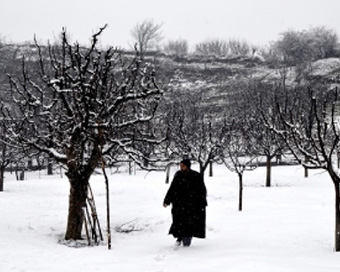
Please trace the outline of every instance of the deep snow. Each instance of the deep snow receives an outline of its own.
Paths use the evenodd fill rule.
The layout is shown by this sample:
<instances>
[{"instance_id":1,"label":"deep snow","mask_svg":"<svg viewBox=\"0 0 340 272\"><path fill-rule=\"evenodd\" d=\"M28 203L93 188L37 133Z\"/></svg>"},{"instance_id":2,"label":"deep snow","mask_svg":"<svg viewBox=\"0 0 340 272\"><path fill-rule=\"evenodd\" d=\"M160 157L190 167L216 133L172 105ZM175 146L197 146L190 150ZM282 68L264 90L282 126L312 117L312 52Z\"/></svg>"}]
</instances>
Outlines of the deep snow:
<instances>
[{"instance_id":1,"label":"deep snow","mask_svg":"<svg viewBox=\"0 0 340 272\"><path fill-rule=\"evenodd\" d=\"M60 243L65 232L67 215L69 186L66 178L59 175L49 176L42 172L28 173L26 181L16 181L13 174L5 173L5 192L0 193L0 271L59 271L125 271L152 272L188 271L273 272L290 271L327 272L340 271L340 253L334 252L334 192L332 183L327 174L319 170L310 171L310 178L304 179L302 166L288 166L272 167L272 188L265 188L265 168L259 168L254 171L244 173L244 203L242 212L238 211L238 186L237 175L230 172L222 166L215 166L213 178L206 177L206 185L208 190L207 227L207 240L194 239L191 247L175 249L173 237L167 235L171 222L170 208L162 208L162 202L169 185L165 183L165 173L147 173L139 170L136 175L129 176L126 172L109 175L110 181L112 248L109 252L106 242L99 246L75 248ZM98 174L92 177L91 182L103 232L106 233L105 185L103 176ZM127 233L114 232L117 227L129 228L134 227L135 231ZM171 176L177 169L172 168Z\"/></svg>"}]
</instances>

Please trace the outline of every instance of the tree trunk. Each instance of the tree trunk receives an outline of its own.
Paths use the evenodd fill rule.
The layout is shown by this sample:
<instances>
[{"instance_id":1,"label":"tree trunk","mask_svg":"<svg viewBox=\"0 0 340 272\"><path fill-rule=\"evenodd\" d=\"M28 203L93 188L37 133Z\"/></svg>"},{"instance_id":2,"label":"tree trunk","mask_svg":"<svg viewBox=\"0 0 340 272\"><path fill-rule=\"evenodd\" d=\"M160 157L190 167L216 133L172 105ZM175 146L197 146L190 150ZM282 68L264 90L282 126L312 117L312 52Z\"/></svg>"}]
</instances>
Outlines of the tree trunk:
<instances>
[{"instance_id":1,"label":"tree trunk","mask_svg":"<svg viewBox=\"0 0 340 272\"><path fill-rule=\"evenodd\" d=\"M19 175L19 180L21 180L21 181L25 179L25 170L22 170Z\"/></svg>"},{"instance_id":2,"label":"tree trunk","mask_svg":"<svg viewBox=\"0 0 340 272\"><path fill-rule=\"evenodd\" d=\"M53 175L53 164L51 160L49 158L48 160L47 171L47 175Z\"/></svg>"},{"instance_id":3,"label":"tree trunk","mask_svg":"<svg viewBox=\"0 0 340 272\"><path fill-rule=\"evenodd\" d=\"M306 167L304 167L304 177L307 178L308 178L308 168Z\"/></svg>"},{"instance_id":4,"label":"tree trunk","mask_svg":"<svg viewBox=\"0 0 340 272\"><path fill-rule=\"evenodd\" d=\"M335 250L336 252L340 252L340 178L336 172L334 170L333 172L332 166L326 170L329 172L331 178L334 185L335 191Z\"/></svg>"},{"instance_id":5,"label":"tree trunk","mask_svg":"<svg viewBox=\"0 0 340 272\"><path fill-rule=\"evenodd\" d=\"M271 187L271 158L270 156L266 156L266 187Z\"/></svg>"},{"instance_id":6,"label":"tree trunk","mask_svg":"<svg viewBox=\"0 0 340 272\"><path fill-rule=\"evenodd\" d=\"M336 221L335 230L335 251L339 252L340 250L340 185L339 181L333 181L335 186L335 193L336 197L335 202L335 219L336 217L335 223Z\"/></svg>"},{"instance_id":7,"label":"tree trunk","mask_svg":"<svg viewBox=\"0 0 340 272\"><path fill-rule=\"evenodd\" d=\"M304 167L304 177L307 178L308 178L308 168L306 167ZM305 163L308 163L309 159L308 161L308 157L305 157Z\"/></svg>"},{"instance_id":8,"label":"tree trunk","mask_svg":"<svg viewBox=\"0 0 340 272\"><path fill-rule=\"evenodd\" d=\"M86 205L86 201L88 189L88 185L89 177L84 175L74 174L78 172L75 170L71 172L69 170L66 174L68 177L70 184L69 207L67 227L65 238L67 240L78 240L82 239L82 229L84 218L84 214L83 209Z\"/></svg>"},{"instance_id":9,"label":"tree trunk","mask_svg":"<svg viewBox=\"0 0 340 272\"><path fill-rule=\"evenodd\" d=\"M105 169L105 164L103 159L102 164L102 170L104 175L106 188L106 197L107 219L107 232L108 248L110 251L111 247L111 227L110 210L110 201L109 194L110 196L109 186L109 182Z\"/></svg>"},{"instance_id":10,"label":"tree trunk","mask_svg":"<svg viewBox=\"0 0 340 272\"><path fill-rule=\"evenodd\" d=\"M0 166L0 192L4 191L4 172L5 168L2 166Z\"/></svg>"},{"instance_id":11,"label":"tree trunk","mask_svg":"<svg viewBox=\"0 0 340 272\"><path fill-rule=\"evenodd\" d=\"M128 167L129 175L132 175L133 171L133 166L132 161L129 161L128 163Z\"/></svg>"},{"instance_id":12,"label":"tree trunk","mask_svg":"<svg viewBox=\"0 0 340 272\"><path fill-rule=\"evenodd\" d=\"M204 181L204 176L205 168L203 164L203 163L200 162L199 164L200 166L200 174L203 181Z\"/></svg>"},{"instance_id":13,"label":"tree trunk","mask_svg":"<svg viewBox=\"0 0 340 272\"><path fill-rule=\"evenodd\" d=\"M169 175L170 176L171 163L170 165L169 163L166 167L166 176L165 183L168 184L170 179Z\"/></svg>"},{"instance_id":14,"label":"tree trunk","mask_svg":"<svg viewBox=\"0 0 340 272\"><path fill-rule=\"evenodd\" d=\"M32 170L33 166L33 162L31 158L29 158L27 162L27 168L31 170Z\"/></svg>"},{"instance_id":15,"label":"tree trunk","mask_svg":"<svg viewBox=\"0 0 340 272\"><path fill-rule=\"evenodd\" d=\"M146 168L150 167L149 166L149 158L148 157L144 157L143 160L143 166Z\"/></svg>"},{"instance_id":16,"label":"tree trunk","mask_svg":"<svg viewBox=\"0 0 340 272\"><path fill-rule=\"evenodd\" d=\"M242 173L238 173L239 181L239 211L242 211L243 197L243 177Z\"/></svg>"},{"instance_id":17,"label":"tree trunk","mask_svg":"<svg viewBox=\"0 0 340 272\"><path fill-rule=\"evenodd\" d=\"M211 160L209 163L209 177L213 177L213 163Z\"/></svg>"}]
</instances>

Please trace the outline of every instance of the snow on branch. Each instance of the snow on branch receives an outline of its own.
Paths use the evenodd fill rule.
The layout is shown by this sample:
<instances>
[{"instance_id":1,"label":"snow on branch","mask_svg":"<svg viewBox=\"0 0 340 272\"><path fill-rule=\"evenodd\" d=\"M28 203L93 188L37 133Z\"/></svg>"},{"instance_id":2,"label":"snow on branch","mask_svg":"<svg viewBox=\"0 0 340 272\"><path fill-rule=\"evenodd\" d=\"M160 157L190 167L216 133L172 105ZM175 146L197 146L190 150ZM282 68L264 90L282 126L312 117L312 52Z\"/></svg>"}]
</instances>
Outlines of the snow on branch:
<instances>
[{"instance_id":1,"label":"snow on branch","mask_svg":"<svg viewBox=\"0 0 340 272\"><path fill-rule=\"evenodd\" d=\"M82 47L78 44L70 45L66 31L62 30L60 42L46 47L40 46L35 39L38 57L37 61L39 72L33 74L31 67L38 67L29 60L23 60L21 78L8 74L12 95L12 108L1 106L4 118L12 120L10 132L13 140L21 145L47 154L56 160L69 166L82 165L90 165L89 170L97 166L100 155L99 151L103 145L103 153L112 158L119 155L118 150L128 153L132 158L137 160L137 153L135 143L139 141L138 137L142 137L145 144L158 145L155 136L145 134L141 132L137 135L138 127L151 122L163 91L159 88L152 65L146 63L139 55L122 57L122 52L109 48L105 50L98 48L98 38L108 26L106 25L92 35L90 47Z\"/></svg>"}]
</instances>

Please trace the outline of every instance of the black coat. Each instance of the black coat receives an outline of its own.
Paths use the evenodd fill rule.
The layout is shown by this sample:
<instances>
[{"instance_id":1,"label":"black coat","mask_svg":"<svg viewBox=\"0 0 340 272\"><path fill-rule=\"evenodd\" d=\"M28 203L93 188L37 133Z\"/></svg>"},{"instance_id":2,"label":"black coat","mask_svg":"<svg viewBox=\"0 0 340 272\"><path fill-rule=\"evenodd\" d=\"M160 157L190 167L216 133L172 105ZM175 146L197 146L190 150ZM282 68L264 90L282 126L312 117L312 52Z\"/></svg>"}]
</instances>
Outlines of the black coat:
<instances>
[{"instance_id":1,"label":"black coat","mask_svg":"<svg viewBox=\"0 0 340 272\"><path fill-rule=\"evenodd\" d=\"M173 221L169 233L176 237L190 237L205 238L205 228L206 214L205 209L207 205L207 201L206 198L207 194L205 185L201 176L198 172L191 170L186 174L181 171L176 172L176 173L164 200L164 204L168 205L172 204L172 215Z\"/></svg>"}]
</instances>

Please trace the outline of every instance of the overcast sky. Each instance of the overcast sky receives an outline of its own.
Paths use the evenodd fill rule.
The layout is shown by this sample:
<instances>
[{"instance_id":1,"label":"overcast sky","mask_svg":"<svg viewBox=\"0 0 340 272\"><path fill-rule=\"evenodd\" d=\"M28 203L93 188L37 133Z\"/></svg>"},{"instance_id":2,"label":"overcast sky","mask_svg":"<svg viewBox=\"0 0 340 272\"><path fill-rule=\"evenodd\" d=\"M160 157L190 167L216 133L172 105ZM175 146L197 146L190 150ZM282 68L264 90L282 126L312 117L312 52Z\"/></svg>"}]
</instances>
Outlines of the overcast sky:
<instances>
[{"instance_id":1,"label":"overcast sky","mask_svg":"<svg viewBox=\"0 0 340 272\"><path fill-rule=\"evenodd\" d=\"M335 30L340 36L340 0L52 0L0 0L0 36L5 37L7 41L21 42L32 41L35 33L39 41L53 40L60 32L62 27L66 27L73 40L88 45L89 38L100 27L107 23L109 27L102 35L101 41L102 45L110 45L128 48L131 43L130 31L137 23L147 19L153 19L155 23L163 23L162 30L165 42L170 39L175 40L180 38L188 40L191 47L200 42L214 38L225 39L234 38L243 39L253 44L263 45L279 38L279 34L289 29L301 30L316 26L325 26Z\"/></svg>"}]
</instances>

